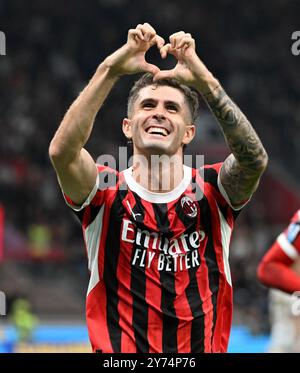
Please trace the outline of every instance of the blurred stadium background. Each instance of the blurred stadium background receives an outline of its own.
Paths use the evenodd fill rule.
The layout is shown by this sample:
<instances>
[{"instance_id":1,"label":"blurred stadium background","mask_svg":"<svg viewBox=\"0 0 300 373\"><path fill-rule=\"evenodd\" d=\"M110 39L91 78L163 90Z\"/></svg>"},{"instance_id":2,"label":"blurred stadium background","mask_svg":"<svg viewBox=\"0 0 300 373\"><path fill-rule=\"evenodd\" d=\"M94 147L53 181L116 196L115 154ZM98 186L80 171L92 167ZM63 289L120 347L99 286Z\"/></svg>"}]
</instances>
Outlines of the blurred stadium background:
<instances>
[{"instance_id":1,"label":"blurred stadium background","mask_svg":"<svg viewBox=\"0 0 300 373\"><path fill-rule=\"evenodd\" d=\"M0 226L0 290L5 293L7 301L7 316L0 316L0 351L63 351L67 352L90 351L85 323L85 297L88 281L88 274L80 226L65 205L48 158L48 145L66 110L84 86L102 60L125 42L128 29L144 22L151 23L164 38L180 29L191 33L195 38L199 55L250 119L262 140L270 156L269 166L258 190L238 219L232 242L230 259L234 288L234 321L229 352L264 352L268 348L270 327L267 301L268 291L256 281L256 267L263 254L300 204L299 140L300 112L299 58L291 54L291 33L299 28L300 4L295 0L254 0L250 2L229 0L208 1L136 0L94 0L42 1L0 0L0 30L6 33L6 56L0 56L0 127ZM96 159L101 154L118 155L118 146L126 146L120 126L126 111L126 97L135 77L125 77L119 81L99 114L87 148ZM204 154L206 164L222 160L229 152L216 122L203 103L200 114L197 139L186 151L191 154ZM171 68L175 60L160 61L157 51L151 49L147 58L163 68Z\"/></svg>"}]
</instances>

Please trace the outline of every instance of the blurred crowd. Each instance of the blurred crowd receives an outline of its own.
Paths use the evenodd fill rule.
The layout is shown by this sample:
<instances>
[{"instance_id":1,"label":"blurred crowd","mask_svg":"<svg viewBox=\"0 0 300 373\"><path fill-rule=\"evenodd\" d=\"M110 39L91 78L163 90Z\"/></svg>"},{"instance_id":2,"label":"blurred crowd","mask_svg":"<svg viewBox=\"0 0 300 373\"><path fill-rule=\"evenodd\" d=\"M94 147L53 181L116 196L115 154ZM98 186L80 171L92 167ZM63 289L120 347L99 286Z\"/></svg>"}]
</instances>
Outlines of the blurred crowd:
<instances>
[{"instance_id":1,"label":"blurred crowd","mask_svg":"<svg viewBox=\"0 0 300 373\"><path fill-rule=\"evenodd\" d=\"M297 186L300 182L298 162L300 158L299 136L300 122L300 86L297 82L299 58L291 54L291 33L296 30L300 7L297 1L287 0L254 0L246 3L231 0L205 1L180 1L94 0L42 1L0 0L0 30L6 33L7 55L0 57L0 129L0 203L5 209L5 259L26 267L26 272L32 279L32 293L40 275L52 286L56 267L66 272L64 280L72 282L75 277L82 279L78 293L80 303L84 304L83 291L87 284L87 270L80 227L64 202L48 157L48 146L66 110L86 84L101 61L126 41L127 31L139 23L148 22L166 39L174 32L183 30L194 35L199 56L220 80L230 96L235 100L253 124L269 154L270 164L279 165ZM235 295L235 322L248 324L255 333L266 332L268 327L266 308L266 290L259 286L255 278L256 265L267 247L287 222L283 219L275 224L266 217L262 193L255 196L239 217L231 249L231 264ZM121 131L121 122L126 113L126 98L135 77L124 77L117 84L97 117L95 126L87 147L95 158L106 153L118 156L118 146L127 146ZM197 139L187 152L205 154L207 163L223 160L227 150L220 130L204 104L201 104ZM161 61L157 52L151 49L146 58L164 69L174 66L172 58ZM300 206L289 206L291 212ZM10 285L11 292L18 291Z\"/></svg>"}]
</instances>

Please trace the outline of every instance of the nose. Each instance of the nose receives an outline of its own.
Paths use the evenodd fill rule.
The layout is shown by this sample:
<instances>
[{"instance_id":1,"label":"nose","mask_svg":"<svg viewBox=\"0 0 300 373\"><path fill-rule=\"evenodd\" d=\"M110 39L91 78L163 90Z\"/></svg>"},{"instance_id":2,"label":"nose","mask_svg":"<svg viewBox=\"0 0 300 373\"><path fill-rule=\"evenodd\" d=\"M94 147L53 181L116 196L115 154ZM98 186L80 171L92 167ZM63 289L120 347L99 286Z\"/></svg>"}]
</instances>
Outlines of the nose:
<instances>
[{"instance_id":1,"label":"nose","mask_svg":"<svg viewBox=\"0 0 300 373\"><path fill-rule=\"evenodd\" d=\"M153 114L153 118L159 122L161 122L165 120L166 119L166 115L165 117L164 113L160 113L162 112Z\"/></svg>"},{"instance_id":2,"label":"nose","mask_svg":"<svg viewBox=\"0 0 300 373\"><path fill-rule=\"evenodd\" d=\"M166 109L163 103L161 102L159 102L153 109L152 114L152 118L159 123L165 121L166 121L167 117L166 113Z\"/></svg>"}]
</instances>

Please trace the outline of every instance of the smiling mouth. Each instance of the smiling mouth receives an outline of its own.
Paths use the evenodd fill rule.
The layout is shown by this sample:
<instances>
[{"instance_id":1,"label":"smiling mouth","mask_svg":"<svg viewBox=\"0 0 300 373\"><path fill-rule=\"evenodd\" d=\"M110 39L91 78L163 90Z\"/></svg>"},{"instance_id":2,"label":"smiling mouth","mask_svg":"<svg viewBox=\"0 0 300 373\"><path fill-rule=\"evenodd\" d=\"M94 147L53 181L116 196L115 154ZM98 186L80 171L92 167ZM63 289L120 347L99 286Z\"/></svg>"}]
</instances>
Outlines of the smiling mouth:
<instances>
[{"instance_id":1,"label":"smiling mouth","mask_svg":"<svg viewBox=\"0 0 300 373\"><path fill-rule=\"evenodd\" d=\"M151 126L146 129L146 133L150 134L151 135L157 135L163 137L165 137L169 135L170 133L167 129L162 127Z\"/></svg>"}]
</instances>

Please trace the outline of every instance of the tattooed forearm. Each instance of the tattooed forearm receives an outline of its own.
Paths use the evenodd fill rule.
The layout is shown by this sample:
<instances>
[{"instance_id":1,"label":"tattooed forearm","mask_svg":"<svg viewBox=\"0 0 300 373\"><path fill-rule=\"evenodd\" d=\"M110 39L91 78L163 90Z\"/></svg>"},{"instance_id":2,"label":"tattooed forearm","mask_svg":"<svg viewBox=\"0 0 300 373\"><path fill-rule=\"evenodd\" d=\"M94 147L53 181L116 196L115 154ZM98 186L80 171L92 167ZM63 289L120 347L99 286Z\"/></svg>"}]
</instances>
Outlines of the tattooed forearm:
<instances>
[{"instance_id":1,"label":"tattooed forearm","mask_svg":"<svg viewBox=\"0 0 300 373\"><path fill-rule=\"evenodd\" d=\"M228 145L232 153L225 161L220 174L222 184L226 191L232 203L238 204L249 198L256 188L260 177L266 167L268 158L265 150L260 140L255 131L246 117L231 99L227 95L221 86L212 92L204 97L208 105L218 121L223 132Z\"/></svg>"},{"instance_id":2,"label":"tattooed forearm","mask_svg":"<svg viewBox=\"0 0 300 373\"><path fill-rule=\"evenodd\" d=\"M246 117L220 86L215 91L205 97L207 103L213 113L217 119L225 136L227 142L230 149L241 166L255 168L264 168L267 155L265 150L260 140L255 131Z\"/></svg>"}]
</instances>

